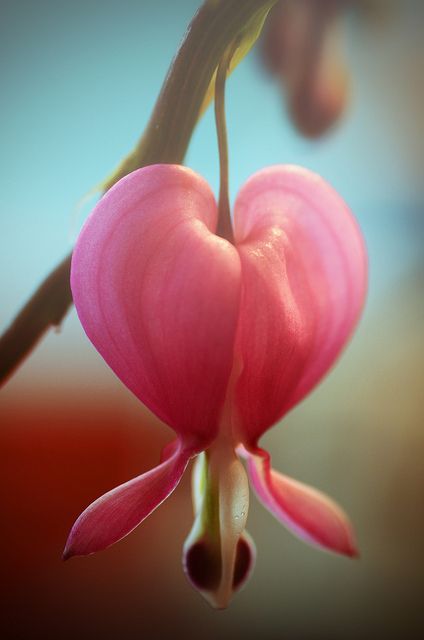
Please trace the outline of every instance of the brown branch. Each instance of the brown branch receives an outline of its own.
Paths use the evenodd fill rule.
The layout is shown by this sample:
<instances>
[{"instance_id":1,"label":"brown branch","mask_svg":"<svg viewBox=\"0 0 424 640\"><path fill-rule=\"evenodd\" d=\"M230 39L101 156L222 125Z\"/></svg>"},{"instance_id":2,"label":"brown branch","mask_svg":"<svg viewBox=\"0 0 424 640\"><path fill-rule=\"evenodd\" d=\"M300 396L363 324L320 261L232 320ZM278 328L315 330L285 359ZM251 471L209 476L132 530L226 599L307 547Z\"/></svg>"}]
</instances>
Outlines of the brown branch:
<instances>
[{"instance_id":1,"label":"brown branch","mask_svg":"<svg viewBox=\"0 0 424 640\"><path fill-rule=\"evenodd\" d=\"M0 386L4 383L29 353L46 331L52 326L59 326L72 303L72 296L69 282L71 254L60 263L38 288L10 325L0 339Z\"/></svg>"}]
</instances>

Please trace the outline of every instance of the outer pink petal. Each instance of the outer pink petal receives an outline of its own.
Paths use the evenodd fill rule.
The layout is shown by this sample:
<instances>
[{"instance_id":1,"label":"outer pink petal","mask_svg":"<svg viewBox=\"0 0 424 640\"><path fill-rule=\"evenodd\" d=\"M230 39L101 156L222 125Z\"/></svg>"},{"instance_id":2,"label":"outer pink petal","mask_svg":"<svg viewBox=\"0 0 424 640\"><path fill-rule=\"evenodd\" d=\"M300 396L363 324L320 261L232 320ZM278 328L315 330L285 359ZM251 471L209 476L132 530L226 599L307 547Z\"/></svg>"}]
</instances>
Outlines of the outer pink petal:
<instances>
[{"instance_id":1,"label":"outer pink petal","mask_svg":"<svg viewBox=\"0 0 424 640\"><path fill-rule=\"evenodd\" d=\"M154 165L135 171L118 182L101 200L90 216L81 233L73 255L71 281L74 300L80 320L88 336L109 365L129 389L159 417L184 437L187 446L202 450L214 437L233 361L233 346L239 308L240 286L240 264L237 252L231 244L213 234L217 212L213 194L205 181L189 169L172 165Z\"/></svg>"},{"instance_id":2,"label":"outer pink petal","mask_svg":"<svg viewBox=\"0 0 424 640\"><path fill-rule=\"evenodd\" d=\"M356 556L357 552L352 527L347 516L336 503L322 493L308 486L281 474L271 468L269 455L258 448L256 456L243 450L242 454L247 458L250 480L258 497L267 509L283 524L297 536L309 543L331 551L349 556Z\"/></svg>"},{"instance_id":3,"label":"outer pink petal","mask_svg":"<svg viewBox=\"0 0 424 640\"><path fill-rule=\"evenodd\" d=\"M178 445L170 457L153 469L115 488L93 502L77 519L69 535L63 556L65 559L77 555L86 555L106 548L126 536L166 499L180 481L189 460L189 454Z\"/></svg>"},{"instance_id":4,"label":"outer pink petal","mask_svg":"<svg viewBox=\"0 0 424 640\"><path fill-rule=\"evenodd\" d=\"M320 177L305 169L291 166L276 166L258 172L244 185L235 204L235 235L242 266L242 294L238 338L238 350L244 366L236 391L236 404L241 415L242 439L253 444L262 433L305 396L329 369L349 337L360 315L366 291L366 258L361 233L347 206L337 193Z\"/></svg>"}]
</instances>

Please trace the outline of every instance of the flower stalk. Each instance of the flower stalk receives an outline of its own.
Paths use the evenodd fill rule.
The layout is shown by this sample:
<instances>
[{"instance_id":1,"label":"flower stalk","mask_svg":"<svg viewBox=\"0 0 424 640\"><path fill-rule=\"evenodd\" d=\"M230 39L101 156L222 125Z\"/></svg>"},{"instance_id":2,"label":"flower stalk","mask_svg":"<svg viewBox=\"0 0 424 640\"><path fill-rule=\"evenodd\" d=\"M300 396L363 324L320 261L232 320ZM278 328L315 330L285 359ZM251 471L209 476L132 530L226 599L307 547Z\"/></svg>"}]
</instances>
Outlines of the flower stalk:
<instances>
[{"instance_id":1,"label":"flower stalk","mask_svg":"<svg viewBox=\"0 0 424 640\"><path fill-rule=\"evenodd\" d=\"M229 199L228 147L225 108L225 88L227 75L231 60L237 47L237 40L226 50L217 69L215 84L215 116L218 144L220 168L220 185L218 205L218 217L217 234L234 244L234 237L231 218Z\"/></svg>"}]
</instances>

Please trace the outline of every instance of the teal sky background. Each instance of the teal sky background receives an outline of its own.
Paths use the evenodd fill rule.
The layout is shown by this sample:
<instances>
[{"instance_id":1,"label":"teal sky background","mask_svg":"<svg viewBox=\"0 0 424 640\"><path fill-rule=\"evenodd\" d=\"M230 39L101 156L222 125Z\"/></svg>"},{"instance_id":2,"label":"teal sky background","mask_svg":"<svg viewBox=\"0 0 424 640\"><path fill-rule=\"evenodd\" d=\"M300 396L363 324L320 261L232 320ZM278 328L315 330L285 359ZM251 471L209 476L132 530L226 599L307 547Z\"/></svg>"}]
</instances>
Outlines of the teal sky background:
<instances>
[{"instance_id":1,"label":"teal sky background","mask_svg":"<svg viewBox=\"0 0 424 640\"><path fill-rule=\"evenodd\" d=\"M75 206L83 195L110 173L137 140L145 125L171 60L188 23L199 3L193 0L145 2L126 0L119 2L92 0L70 2L46 0L3 3L0 30L0 61L2 84L0 131L0 214L0 284L2 295L0 326L5 327L24 300L71 247ZM366 27L351 18L347 26L347 54L352 68L352 98L349 110L337 128L318 142L308 142L294 130L285 113L279 89L263 71L255 51L250 54L237 69L227 84L231 198L248 176L266 165L281 163L302 164L320 173L340 191L358 218L364 232L370 256L370 306L377 304L389 289L395 289L422 260L423 224L422 220L423 198L422 176L417 169L417 136L413 125L416 83L411 63L422 50L415 3L387 23L384 28ZM210 109L196 131L185 162L205 177L217 193L218 181L218 157L213 117Z\"/></svg>"}]
</instances>

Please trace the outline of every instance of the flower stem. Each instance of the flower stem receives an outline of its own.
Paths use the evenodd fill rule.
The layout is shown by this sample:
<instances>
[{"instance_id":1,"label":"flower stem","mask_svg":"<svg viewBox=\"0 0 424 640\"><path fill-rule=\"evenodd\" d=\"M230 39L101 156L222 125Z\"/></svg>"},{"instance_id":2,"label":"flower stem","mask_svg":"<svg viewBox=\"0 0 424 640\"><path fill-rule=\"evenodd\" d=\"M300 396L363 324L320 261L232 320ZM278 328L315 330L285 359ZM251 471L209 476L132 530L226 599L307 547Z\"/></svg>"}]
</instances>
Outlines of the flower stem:
<instances>
[{"instance_id":1,"label":"flower stem","mask_svg":"<svg viewBox=\"0 0 424 640\"><path fill-rule=\"evenodd\" d=\"M228 187L228 153L227 132L225 112L225 86L228 68L237 47L238 40L235 40L227 49L222 57L217 69L215 84L215 115L218 143L220 170L220 185L218 207L218 217L217 234L234 244L234 238L230 210Z\"/></svg>"}]
</instances>

